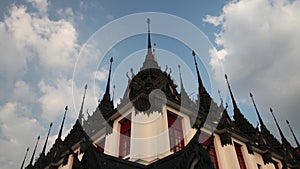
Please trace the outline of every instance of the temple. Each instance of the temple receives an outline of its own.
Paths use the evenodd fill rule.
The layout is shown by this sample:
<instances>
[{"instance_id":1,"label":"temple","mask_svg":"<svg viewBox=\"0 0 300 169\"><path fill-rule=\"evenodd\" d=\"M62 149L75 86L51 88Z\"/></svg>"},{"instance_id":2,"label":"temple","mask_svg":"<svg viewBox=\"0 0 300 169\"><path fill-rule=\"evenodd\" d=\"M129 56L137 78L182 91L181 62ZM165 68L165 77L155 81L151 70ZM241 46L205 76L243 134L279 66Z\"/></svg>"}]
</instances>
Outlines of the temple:
<instances>
[{"instance_id":1,"label":"temple","mask_svg":"<svg viewBox=\"0 0 300 169\"><path fill-rule=\"evenodd\" d=\"M113 103L113 97L111 97L111 78L113 63L113 58L109 59L110 64L105 92L92 114L88 114L85 120L83 111L87 86L85 86L79 114L77 119L71 130L65 138L61 138L68 107L66 107L57 139L48 152L45 151L52 124L51 122L45 143L42 151L34 162L36 150L40 137L38 137L29 165L24 164L29 149L27 149L21 168L34 169L46 168L51 169L133 169L214 169L247 169L259 169L300 168L300 150L299 143L289 123L288 124L296 142L297 146L293 147L283 134L271 109L274 119L281 137L280 141L269 131L263 120L255 102L253 95L249 94L254 107L254 112L257 116L260 126L254 127L240 110L234 97L234 93L227 75L225 77L232 103L233 111L233 119L228 115L227 102L224 108L222 97L219 106L212 98L203 84L195 52L191 51L190 59L194 61L193 68L197 75L198 91L196 100L191 99L184 88L184 76L181 72L180 65L178 65L180 84L174 84L171 73L161 69L151 45L150 18L147 23L148 30L147 37L147 51L145 59L139 71L131 77L128 76L128 85L120 102L116 107ZM211 130L215 124L216 130ZM180 91L176 88L180 85Z\"/></svg>"}]
</instances>

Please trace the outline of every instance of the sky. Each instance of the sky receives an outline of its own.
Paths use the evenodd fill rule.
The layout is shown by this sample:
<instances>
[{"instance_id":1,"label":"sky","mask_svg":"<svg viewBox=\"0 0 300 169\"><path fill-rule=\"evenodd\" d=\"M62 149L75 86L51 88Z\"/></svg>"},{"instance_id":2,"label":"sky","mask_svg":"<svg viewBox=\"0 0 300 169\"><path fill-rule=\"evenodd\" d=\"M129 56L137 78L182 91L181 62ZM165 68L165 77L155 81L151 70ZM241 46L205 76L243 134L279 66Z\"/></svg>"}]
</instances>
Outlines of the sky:
<instances>
[{"instance_id":1,"label":"sky","mask_svg":"<svg viewBox=\"0 0 300 169\"><path fill-rule=\"evenodd\" d=\"M102 98L105 87L110 57L114 56L112 83L116 85L114 99L116 105L127 84L126 71L131 76L130 67L137 74L146 54L147 17L151 17L152 42L156 43L156 55L162 70L168 65L168 72L172 71L171 75L175 82L179 83L179 76L177 64L181 64L184 84L191 97L195 99L195 72L190 50L197 51L201 74L204 83L215 102L221 103L216 91L221 90L223 99L229 103L229 114L232 118L232 107L225 84L224 73L227 73L235 97L242 112L255 127L258 122L249 94L253 93L257 106L266 125L278 139L279 134L268 108L272 107L283 132L292 145L296 145L284 120L289 120L297 138L300 137L299 111L300 105L300 80L299 76L300 66L299 48L300 32L300 0L252 0L230 1L210 0L184 2L171 0L161 1L122 1L116 2L92 0L68 0L64 1L26 0L22 1L0 0L0 52L0 83L1 87L0 96L0 168L11 169L20 167L27 147L31 147L25 165L29 162L37 136L42 136L36 155L41 152L50 122L54 123L51 132L47 151L57 137L65 106L69 105L63 136L67 135L78 115L85 84L88 84L85 108L91 114L96 108L98 98Z\"/></svg>"}]
</instances>

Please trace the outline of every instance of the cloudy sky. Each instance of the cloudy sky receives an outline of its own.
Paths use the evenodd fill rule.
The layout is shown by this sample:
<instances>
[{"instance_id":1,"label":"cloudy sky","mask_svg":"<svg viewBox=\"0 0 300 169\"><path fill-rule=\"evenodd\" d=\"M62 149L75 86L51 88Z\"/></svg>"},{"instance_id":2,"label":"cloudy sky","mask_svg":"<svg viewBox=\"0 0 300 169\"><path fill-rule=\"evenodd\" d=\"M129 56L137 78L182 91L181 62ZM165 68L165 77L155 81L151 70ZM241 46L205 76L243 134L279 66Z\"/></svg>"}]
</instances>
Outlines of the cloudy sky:
<instances>
[{"instance_id":1,"label":"cloudy sky","mask_svg":"<svg viewBox=\"0 0 300 169\"><path fill-rule=\"evenodd\" d=\"M64 132L65 136L77 117L85 84L89 85L85 108L91 113L96 107L98 98L102 97L107 76L108 58L112 56L119 55L114 64L121 65L127 56L143 55L136 64L141 64L145 53L146 40L143 34L128 38L114 45L106 52L102 47L118 33L130 34L130 30L120 29L113 25L114 21L132 14L147 12L156 12L179 17L180 21L184 20L201 30L211 43L206 56L207 63L203 62L205 69L201 68L205 83L209 87L216 86L210 91L217 103L221 102L216 92L220 88L224 99L230 103L227 90L224 86L224 71L228 74L235 97L242 111L252 124L256 126L257 120L248 92L253 92L258 107L266 124L274 135L279 138L278 132L269 112L269 106L273 107L274 112L286 136L291 143L295 144L284 120L289 120L297 137L300 138L300 125L298 121L300 117L300 80L299 76L300 66L299 48L300 32L300 0L293 0L211 1L193 1L185 2L169 0L165 1L138 1L106 2L94 0L69 0L65 1L27 0L22 1L0 0L0 49L1 53L0 72L0 143L1 147L0 158L0 168L9 169L20 167L26 148L30 147L29 156L26 162L28 164L37 136L42 136L37 155L41 150L50 122L54 123L51 133L49 144L53 144L58 132L65 106L69 106ZM176 53L182 55L190 55L190 46L185 46L173 39L152 35L157 43L157 56L160 61L159 54L172 55ZM156 24L153 18L152 29L159 26L171 31L184 32L184 29L169 27L172 23L163 22ZM116 91L122 92L119 86L127 86L127 81L124 71L122 75L126 83L116 80ZM143 18L143 23L123 23L134 26L141 24L146 32L146 19ZM112 27L111 34L101 34L101 30ZM184 60L188 67L193 67L192 62L184 57L179 57ZM193 96L194 88L186 84L188 92ZM133 66L135 73L139 68L125 63L127 71ZM173 70L175 82L178 77L176 66ZM164 70L166 60L162 59L161 65ZM115 98L116 102L121 95L116 94ZM114 79L119 79L117 72ZM178 50L176 45L183 47ZM118 70L115 65L113 72ZM195 36L191 33L185 36Z\"/></svg>"}]
</instances>

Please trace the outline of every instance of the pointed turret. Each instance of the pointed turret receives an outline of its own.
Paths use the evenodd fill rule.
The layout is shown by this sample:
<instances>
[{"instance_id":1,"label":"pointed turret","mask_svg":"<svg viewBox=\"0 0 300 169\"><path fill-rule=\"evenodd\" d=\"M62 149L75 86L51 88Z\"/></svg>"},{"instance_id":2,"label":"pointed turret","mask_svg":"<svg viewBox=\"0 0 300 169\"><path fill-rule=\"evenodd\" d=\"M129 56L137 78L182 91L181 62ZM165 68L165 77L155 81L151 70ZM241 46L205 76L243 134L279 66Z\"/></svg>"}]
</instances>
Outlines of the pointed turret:
<instances>
[{"instance_id":1,"label":"pointed turret","mask_svg":"<svg viewBox=\"0 0 300 169\"><path fill-rule=\"evenodd\" d=\"M83 114L83 110L85 98L87 89L87 84L86 84L84 89L85 89L83 97L81 106L80 111L78 117L78 121L79 119L80 124L82 124Z\"/></svg>"},{"instance_id":2,"label":"pointed turret","mask_svg":"<svg viewBox=\"0 0 300 169\"><path fill-rule=\"evenodd\" d=\"M288 120L286 120L286 124L287 123L292 134L295 140L297 147L300 148L299 142L298 141L292 129Z\"/></svg>"},{"instance_id":3,"label":"pointed turret","mask_svg":"<svg viewBox=\"0 0 300 169\"><path fill-rule=\"evenodd\" d=\"M26 150L26 152L22 163L20 169L23 169L26 158L29 150L29 146Z\"/></svg>"},{"instance_id":4,"label":"pointed turret","mask_svg":"<svg viewBox=\"0 0 300 169\"><path fill-rule=\"evenodd\" d=\"M150 18L147 19L148 29L148 37L147 54L145 60L141 69L142 70L152 68L160 69L160 68L154 55L152 52L151 40L150 25Z\"/></svg>"},{"instance_id":5,"label":"pointed turret","mask_svg":"<svg viewBox=\"0 0 300 169\"><path fill-rule=\"evenodd\" d=\"M196 70L198 83L198 97L196 103L199 112L197 118L197 119L194 126L192 127L195 128L202 127L204 124L205 119L206 119L208 114L211 110L211 107L217 107L217 106L212 100L210 96L206 90L202 82L202 81L198 67L198 65L196 59L196 55L195 51L192 51L193 59L194 57L194 62Z\"/></svg>"},{"instance_id":6,"label":"pointed turret","mask_svg":"<svg viewBox=\"0 0 300 169\"><path fill-rule=\"evenodd\" d=\"M234 123L237 128L242 132L246 134L252 140L256 138L256 131L255 129L250 123L244 116L241 112L237 105L237 104L233 95L233 93L230 86L227 75L225 73L225 78L227 83L231 98L233 106L234 118Z\"/></svg>"},{"instance_id":7,"label":"pointed turret","mask_svg":"<svg viewBox=\"0 0 300 169\"><path fill-rule=\"evenodd\" d=\"M108 120L114 108L113 105L113 101L111 100L110 93L110 86L111 72L113 60L113 57L111 57L110 60L110 65L108 77L105 93L101 101L100 100L99 109L100 110L105 120Z\"/></svg>"},{"instance_id":8,"label":"pointed turret","mask_svg":"<svg viewBox=\"0 0 300 169\"><path fill-rule=\"evenodd\" d=\"M228 81L228 78L226 74L225 73L225 78L227 83L231 98L233 106L235 110L234 113L236 113L234 114L239 113L239 109L234 98L230 85Z\"/></svg>"},{"instance_id":9,"label":"pointed turret","mask_svg":"<svg viewBox=\"0 0 300 169\"><path fill-rule=\"evenodd\" d=\"M253 104L255 108L256 113L258 117L260 125L260 130L263 132L267 131L267 129L262 119L258 110L255 102L253 97L252 93L249 93L250 96Z\"/></svg>"},{"instance_id":10,"label":"pointed turret","mask_svg":"<svg viewBox=\"0 0 300 169\"><path fill-rule=\"evenodd\" d=\"M194 62L196 69L198 82L199 91L201 87L202 89L203 87L202 79L201 79L199 71L198 66L196 59L196 54L193 50L192 53L192 54L194 58Z\"/></svg>"},{"instance_id":11,"label":"pointed turret","mask_svg":"<svg viewBox=\"0 0 300 169\"><path fill-rule=\"evenodd\" d=\"M283 167L281 168L286 169L287 169L287 162L290 156L289 152L288 148L289 150L289 145L290 145L286 138L285 137L280 127L274 114L272 108L270 108L270 111L273 117L276 124L276 125L281 137L282 146L285 156L282 162L283 163Z\"/></svg>"},{"instance_id":12,"label":"pointed turret","mask_svg":"<svg viewBox=\"0 0 300 169\"><path fill-rule=\"evenodd\" d=\"M276 124L278 130L280 134L282 143L285 144L287 143L287 141L279 125L275 116L273 112L273 110L274 109L270 108L270 111L273 117Z\"/></svg>"},{"instance_id":13,"label":"pointed turret","mask_svg":"<svg viewBox=\"0 0 300 169\"><path fill-rule=\"evenodd\" d=\"M68 105L67 107L66 105L65 110L62 123L60 129L58 136L58 139L61 139L62 132L65 119L67 110L68 110Z\"/></svg>"},{"instance_id":14,"label":"pointed turret","mask_svg":"<svg viewBox=\"0 0 300 169\"><path fill-rule=\"evenodd\" d=\"M35 147L30 161L29 166L33 166L33 162L36 150L36 149L38 145L39 139L40 141L40 136L38 136L37 139Z\"/></svg>"},{"instance_id":15,"label":"pointed turret","mask_svg":"<svg viewBox=\"0 0 300 169\"><path fill-rule=\"evenodd\" d=\"M47 143L51 129L52 125L52 121L50 124L50 125L46 139L44 145L41 155L43 156L47 155L45 154Z\"/></svg>"},{"instance_id":16,"label":"pointed turret","mask_svg":"<svg viewBox=\"0 0 300 169\"><path fill-rule=\"evenodd\" d=\"M109 97L110 100L110 86L111 72L112 65L113 59L113 57L111 57L110 60L110 65L108 79L105 93L104 97L102 98L105 99L109 99L107 98L105 98L105 96L106 94L106 97Z\"/></svg>"},{"instance_id":17,"label":"pointed turret","mask_svg":"<svg viewBox=\"0 0 300 169\"><path fill-rule=\"evenodd\" d=\"M194 62L196 69L198 84L198 99L197 104L199 104L202 105L206 113L209 113L211 106L212 103L214 103L211 98L207 91L206 90L202 82L202 81L199 70L198 65L196 59L196 55L195 51L192 51L193 59L194 57ZM201 104L200 103L201 101Z\"/></svg>"}]
</instances>

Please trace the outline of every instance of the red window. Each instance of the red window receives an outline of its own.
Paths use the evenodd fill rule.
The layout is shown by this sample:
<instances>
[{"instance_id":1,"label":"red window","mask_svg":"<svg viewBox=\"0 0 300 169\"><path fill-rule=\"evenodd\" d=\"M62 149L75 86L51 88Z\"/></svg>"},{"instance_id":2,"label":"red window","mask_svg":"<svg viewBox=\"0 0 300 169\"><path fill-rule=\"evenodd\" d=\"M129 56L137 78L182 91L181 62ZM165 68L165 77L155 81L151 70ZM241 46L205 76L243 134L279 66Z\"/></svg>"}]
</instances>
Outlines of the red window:
<instances>
[{"instance_id":1,"label":"red window","mask_svg":"<svg viewBox=\"0 0 300 169\"><path fill-rule=\"evenodd\" d=\"M104 152L105 140L105 136L104 138L100 140L100 141L96 143L96 147L99 151L103 153Z\"/></svg>"},{"instance_id":2,"label":"red window","mask_svg":"<svg viewBox=\"0 0 300 169\"><path fill-rule=\"evenodd\" d=\"M168 121L169 133L170 145L170 149L172 152L176 152L180 150L184 147L184 142L182 126L182 119L178 116L168 111Z\"/></svg>"},{"instance_id":3,"label":"red window","mask_svg":"<svg viewBox=\"0 0 300 169\"><path fill-rule=\"evenodd\" d=\"M216 152L214 145L214 143L211 143L210 148L208 152L209 155L211 160L214 165L215 169L219 169L217 157ZM199 139L202 144L204 148L208 148L206 147L210 144L211 140L210 136L204 133L202 133L201 132L200 137Z\"/></svg>"},{"instance_id":4,"label":"red window","mask_svg":"<svg viewBox=\"0 0 300 169\"><path fill-rule=\"evenodd\" d=\"M242 146L236 143L234 143L235 148L239 164L241 169L246 169L245 161L244 160L241 147L242 147Z\"/></svg>"},{"instance_id":5,"label":"red window","mask_svg":"<svg viewBox=\"0 0 300 169\"><path fill-rule=\"evenodd\" d=\"M131 127L131 121L127 119L125 120L121 122L120 121L121 126L120 133L120 140L119 153L119 157L122 158L128 155L129 155L130 149L130 143Z\"/></svg>"}]
</instances>

